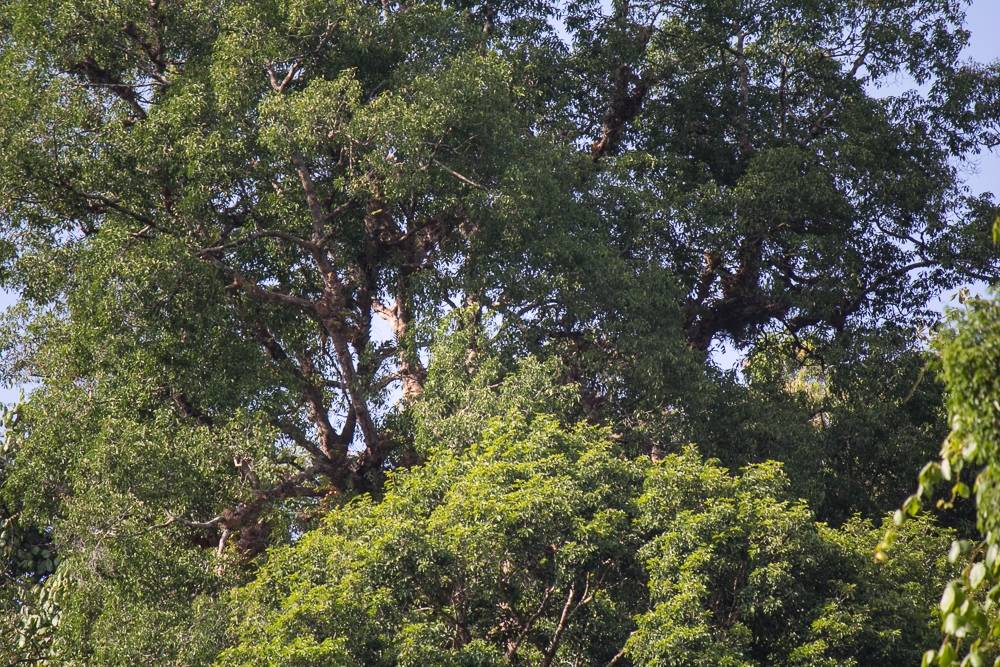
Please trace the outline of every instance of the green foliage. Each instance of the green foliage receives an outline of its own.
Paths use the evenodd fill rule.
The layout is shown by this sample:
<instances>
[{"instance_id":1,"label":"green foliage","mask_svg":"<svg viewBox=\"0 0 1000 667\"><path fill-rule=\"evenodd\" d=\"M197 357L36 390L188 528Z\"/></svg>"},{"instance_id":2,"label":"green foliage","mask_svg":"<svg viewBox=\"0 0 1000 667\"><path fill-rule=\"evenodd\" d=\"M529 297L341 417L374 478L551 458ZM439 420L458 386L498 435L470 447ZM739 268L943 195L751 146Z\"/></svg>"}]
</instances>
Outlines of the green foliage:
<instances>
[{"instance_id":1,"label":"green foliage","mask_svg":"<svg viewBox=\"0 0 1000 667\"><path fill-rule=\"evenodd\" d=\"M935 355L920 349L920 343L902 332L889 330L854 340L850 346L808 342L801 345L786 337L774 337L757 347L741 369L743 378L719 376L713 387L691 399L689 437L707 453L734 467L770 459L783 461L797 496L807 498L819 517L838 525L857 512L874 519L896 508L908 494L913 472L938 450L947 430L942 386L934 371Z\"/></svg>"},{"instance_id":2,"label":"green foliage","mask_svg":"<svg viewBox=\"0 0 1000 667\"><path fill-rule=\"evenodd\" d=\"M75 664L134 664L139 661L157 661L161 664L189 664L184 652L190 648L193 597L218 592L232 581L207 546L214 543L210 533L190 527L191 520L211 515L234 491L226 468L253 437L249 429L240 433L235 422L230 433L210 439L162 412L140 422L96 414L73 416L76 432L32 429L28 438L16 427L6 432L6 442L17 449L18 460L33 462L8 471L3 482L8 503L17 504L17 521L29 527L47 526L52 545L38 553L43 561L24 567L38 583L22 613L31 613L36 604L58 619L58 625L44 637L60 660ZM35 409L50 414L66 406L60 402L77 396L51 393L42 401L40 396L22 408L21 424L37 424ZM47 554L63 552L55 561ZM56 562L56 576L47 576ZM70 496L71 503L57 499Z\"/></svg>"},{"instance_id":3,"label":"green foliage","mask_svg":"<svg viewBox=\"0 0 1000 667\"><path fill-rule=\"evenodd\" d=\"M339 664L891 664L908 661L926 640L928 591L942 585L935 548L943 533L926 519L903 523L896 536L897 560L878 566L868 558L883 514L904 499L904 481L946 433L941 388L924 370L935 361L916 331L935 319L926 306L944 289L999 276L994 197L965 189L960 163L1000 137L999 68L959 60L969 36L958 0L568 1L385 0L8 0L0 5L0 284L20 298L0 321L0 384L33 387L4 426L0 473L0 657L68 665ZM990 461L990 433L971 418L993 414L990 366L965 356L981 346L961 332L941 349L955 432L902 513L915 515L938 477L971 496L970 469ZM971 564L943 619L951 635L986 623L971 601L992 582L993 570ZM722 373L712 363L720 342L748 354L741 372ZM993 531L991 471L976 484L987 542ZM874 94L902 76L920 84L900 95ZM956 558L987 557L960 545Z\"/></svg>"},{"instance_id":4,"label":"green foliage","mask_svg":"<svg viewBox=\"0 0 1000 667\"><path fill-rule=\"evenodd\" d=\"M974 496L979 537L955 540L948 551L948 559L960 568L960 575L945 587L940 601L942 645L927 651L924 665L977 665L1000 659L996 606L1000 589L1000 512L1000 496L997 485L1000 434L997 430L1000 394L996 370L1000 361L1000 304L993 298L968 301L964 310L953 313L949 327L943 331L937 343L941 353L941 373L947 387L947 403L951 430L942 447L939 459L927 463L921 471L917 490L896 513L896 523L905 526L909 517L918 513L938 496L937 507L951 508L958 499ZM885 538L885 546L890 547L897 535L891 530Z\"/></svg>"},{"instance_id":5,"label":"green foliage","mask_svg":"<svg viewBox=\"0 0 1000 667\"><path fill-rule=\"evenodd\" d=\"M512 370L474 323L468 321L468 313L459 313L441 324L433 351L434 361L430 368L421 400L415 407L417 429L414 436L415 447L426 456L442 449L457 453L465 451L477 441L491 420L511 414L525 415L529 419L536 414L572 415L579 412L579 395L575 386L555 382L560 374L558 359L553 357L543 363L535 357L523 357Z\"/></svg>"},{"instance_id":6,"label":"green foliage","mask_svg":"<svg viewBox=\"0 0 1000 667\"><path fill-rule=\"evenodd\" d=\"M237 595L234 606L239 646L224 653L221 664L317 665L322 664L501 664L517 655L534 662L543 660L564 606L575 618L554 650L565 656L580 655L590 664L607 663L626 635L631 607L620 604L637 594L630 523L636 512L634 498L623 491L640 485L644 464L620 460L607 447L605 431L583 426L567 431L551 418L537 417L529 424L512 412L505 420L493 420L477 443L458 454L442 449L424 466L390 476L384 498L378 504L362 497L330 515L321 527L291 546L272 553L256 581Z\"/></svg>"},{"instance_id":7,"label":"green foliage","mask_svg":"<svg viewBox=\"0 0 1000 667\"><path fill-rule=\"evenodd\" d=\"M870 522L855 517L838 529L816 523L804 503L786 500L788 481L775 463L747 468L741 476L732 476L689 455L668 458L648 477L642 498L643 526L655 536L640 551L649 574L650 610L639 617L637 632L628 640L627 651L637 665L819 665L914 664L921 657L919 640L933 636L934 623L925 605L948 571L940 552L948 537L928 523L910 525L896 560L882 568L870 556L882 532Z\"/></svg>"},{"instance_id":8,"label":"green foliage","mask_svg":"<svg viewBox=\"0 0 1000 667\"><path fill-rule=\"evenodd\" d=\"M255 581L236 593L231 603L236 646L222 653L221 665L571 664L602 665L625 658L635 665L811 665L902 664L919 660L921 643L934 634L928 603L949 572L940 552L949 537L928 522L912 522L899 542L899 555L881 568L870 557L882 531L857 518L838 530L815 522L806 506L786 499L788 482L777 463L756 466L734 476L689 448L658 463L615 457L607 431L586 426L564 427L551 417L511 414L490 421L478 439L461 452L440 449L422 466L392 475L379 503L363 497L330 514L321 526L290 546L273 551Z\"/></svg>"}]
</instances>

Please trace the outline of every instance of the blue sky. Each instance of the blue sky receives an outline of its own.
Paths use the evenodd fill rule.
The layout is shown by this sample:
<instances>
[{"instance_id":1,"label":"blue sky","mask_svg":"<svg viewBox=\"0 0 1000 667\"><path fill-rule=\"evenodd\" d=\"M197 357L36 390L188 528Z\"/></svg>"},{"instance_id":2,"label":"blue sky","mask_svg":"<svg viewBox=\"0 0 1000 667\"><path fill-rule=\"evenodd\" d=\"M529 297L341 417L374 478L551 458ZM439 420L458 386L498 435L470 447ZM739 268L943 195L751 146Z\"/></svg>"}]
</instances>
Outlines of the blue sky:
<instances>
[{"instance_id":1,"label":"blue sky","mask_svg":"<svg viewBox=\"0 0 1000 667\"><path fill-rule=\"evenodd\" d=\"M967 26L971 33L971 43L965 54L967 58L985 62L1000 60L1000 0L974 0L967 10ZM981 155L963 166L966 181L974 192L1000 192L1000 153L995 152ZM717 356L717 360L725 366L736 362L737 355L730 349ZM5 402L16 400L18 393L18 388L0 389L0 401ZM14 301L15 295L0 292L0 307L5 307ZM941 302L948 304L947 297ZM906 82L901 81L900 85L905 86Z\"/></svg>"},{"instance_id":2,"label":"blue sky","mask_svg":"<svg viewBox=\"0 0 1000 667\"><path fill-rule=\"evenodd\" d=\"M996 0L975 0L967 11L967 26L971 32L971 43L966 53L968 57L976 60L988 62L1000 60L1000 2ZM982 155L977 161L977 172L968 174L967 181L974 190L996 192L1000 191L1000 154Z\"/></svg>"}]
</instances>

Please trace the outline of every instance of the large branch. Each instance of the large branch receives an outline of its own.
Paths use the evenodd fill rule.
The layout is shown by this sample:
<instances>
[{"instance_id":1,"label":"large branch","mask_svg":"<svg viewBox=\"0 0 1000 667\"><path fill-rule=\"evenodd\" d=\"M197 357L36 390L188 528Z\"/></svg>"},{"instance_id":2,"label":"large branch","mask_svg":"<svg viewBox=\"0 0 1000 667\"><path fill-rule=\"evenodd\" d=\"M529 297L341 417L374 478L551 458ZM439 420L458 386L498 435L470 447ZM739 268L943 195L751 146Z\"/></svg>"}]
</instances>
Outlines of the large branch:
<instances>
[{"instance_id":1,"label":"large branch","mask_svg":"<svg viewBox=\"0 0 1000 667\"><path fill-rule=\"evenodd\" d=\"M611 93L608 108L603 118L599 137L591 144L591 154L594 161L598 161L606 155L617 149L625 129L639 114L650 88L650 82L625 62L616 67L612 76ZM644 54L655 31L655 23L659 14L657 13L649 24L638 29L638 49ZM615 3L616 10L613 19L623 31L627 29L629 3L625 0Z\"/></svg>"},{"instance_id":2,"label":"large branch","mask_svg":"<svg viewBox=\"0 0 1000 667\"><path fill-rule=\"evenodd\" d=\"M265 510L275 502L292 498L313 497L322 495L323 491L311 485L322 472L320 466L312 466L266 489L254 491L252 499L225 510L217 517L209 522L216 522L223 527L217 551L221 554L229 537L233 531L244 529L256 524Z\"/></svg>"},{"instance_id":3,"label":"large branch","mask_svg":"<svg viewBox=\"0 0 1000 667\"><path fill-rule=\"evenodd\" d=\"M308 250L311 252L315 250L315 244L293 234L279 230L261 230L244 235L237 239L207 247L199 251L199 255L204 257L217 255L222 252L242 246L257 240L270 238L283 240Z\"/></svg>"},{"instance_id":4,"label":"large branch","mask_svg":"<svg viewBox=\"0 0 1000 667\"><path fill-rule=\"evenodd\" d=\"M132 110L138 119L145 119L147 115L135 90L135 86L125 83L115 76L108 70L101 67L92 57L88 56L80 62L71 65L70 72L81 76L92 86L105 88L127 104Z\"/></svg>"},{"instance_id":5,"label":"large branch","mask_svg":"<svg viewBox=\"0 0 1000 667\"><path fill-rule=\"evenodd\" d=\"M316 247L311 256L320 270L324 286L324 296L316 306L320 321L333 344L336 359L346 393L364 437L369 456L378 460L381 456L381 440L358 382L355 361L350 349L345 318L347 298L345 287L341 277L323 248L318 245L324 237L324 228L328 216L321 203L307 165L300 155L296 154L292 157L313 223L313 240Z\"/></svg>"},{"instance_id":6,"label":"large branch","mask_svg":"<svg viewBox=\"0 0 1000 667\"><path fill-rule=\"evenodd\" d=\"M640 112L648 91L648 83L634 73L630 66L622 64L616 69L613 80L609 106L603 120L599 137L591 145L592 160L597 161L616 149L626 126L636 118Z\"/></svg>"},{"instance_id":7,"label":"large branch","mask_svg":"<svg viewBox=\"0 0 1000 667\"><path fill-rule=\"evenodd\" d=\"M261 286L254 280L248 278L232 267L217 259L210 258L209 261L225 275L232 280L232 287L239 289L255 300L276 305L289 306L313 316L317 316L317 304L311 300L271 288Z\"/></svg>"},{"instance_id":8,"label":"large branch","mask_svg":"<svg viewBox=\"0 0 1000 667\"><path fill-rule=\"evenodd\" d=\"M300 358L298 364L290 358L273 334L262 322L256 322L255 332L259 341L273 361L295 378L319 435L320 443L317 452L315 447L307 444L304 434L294 432L287 427L282 431L315 456L319 453L319 460L324 462L328 467L334 467L343 475L346 464L348 441L337 433L329 418L329 410L325 402L322 390L317 385L314 379L315 371L310 361Z\"/></svg>"}]
</instances>

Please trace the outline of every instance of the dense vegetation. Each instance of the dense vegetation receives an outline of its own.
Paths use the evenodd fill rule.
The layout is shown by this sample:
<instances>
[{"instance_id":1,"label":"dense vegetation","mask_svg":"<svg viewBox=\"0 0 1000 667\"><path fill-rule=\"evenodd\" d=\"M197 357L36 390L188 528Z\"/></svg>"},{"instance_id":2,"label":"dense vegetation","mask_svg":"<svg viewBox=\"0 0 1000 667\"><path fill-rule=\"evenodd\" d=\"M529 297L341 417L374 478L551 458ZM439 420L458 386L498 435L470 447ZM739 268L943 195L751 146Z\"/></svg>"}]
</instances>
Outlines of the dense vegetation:
<instances>
[{"instance_id":1,"label":"dense vegetation","mask_svg":"<svg viewBox=\"0 0 1000 667\"><path fill-rule=\"evenodd\" d=\"M649 665L758 666L987 665L1000 653L1000 304L976 298L942 327L932 301L950 289L1000 278L1000 204L963 184L965 161L1000 143L1000 66L967 62L962 0L532 0L412 0L6 0L0 7L0 283L20 297L0 321L0 376L32 391L4 416L0 471L0 665ZM719 362L725 346L746 360L733 371Z\"/></svg>"}]
</instances>

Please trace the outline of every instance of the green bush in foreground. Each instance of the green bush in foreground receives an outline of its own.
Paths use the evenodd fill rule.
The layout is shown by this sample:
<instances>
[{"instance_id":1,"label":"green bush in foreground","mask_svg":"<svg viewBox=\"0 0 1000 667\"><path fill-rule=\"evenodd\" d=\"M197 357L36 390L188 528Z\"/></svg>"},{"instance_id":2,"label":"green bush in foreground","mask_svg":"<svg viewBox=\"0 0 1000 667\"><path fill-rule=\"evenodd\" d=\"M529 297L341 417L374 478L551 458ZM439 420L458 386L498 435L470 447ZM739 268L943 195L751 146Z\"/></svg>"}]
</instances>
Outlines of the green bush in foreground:
<instances>
[{"instance_id":1,"label":"green bush in foreground","mask_svg":"<svg viewBox=\"0 0 1000 667\"><path fill-rule=\"evenodd\" d=\"M236 646L221 654L221 665L685 665L899 665L919 662L921 646L936 632L929 606L949 571L941 555L949 535L925 521L911 522L897 543L899 552L887 566L877 566L870 555L882 533L867 521L853 520L838 530L816 522L807 507L786 497L787 481L778 463L764 463L733 475L689 448L655 463L617 458L605 430L584 426L563 427L552 417L527 418L513 414L493 421L467 453L438 452L423 466L392 475L381 503L362 496L334 513L291 546L273 550L255 581L235 593L231 602Z\"/></svg>"}]
</instances>

